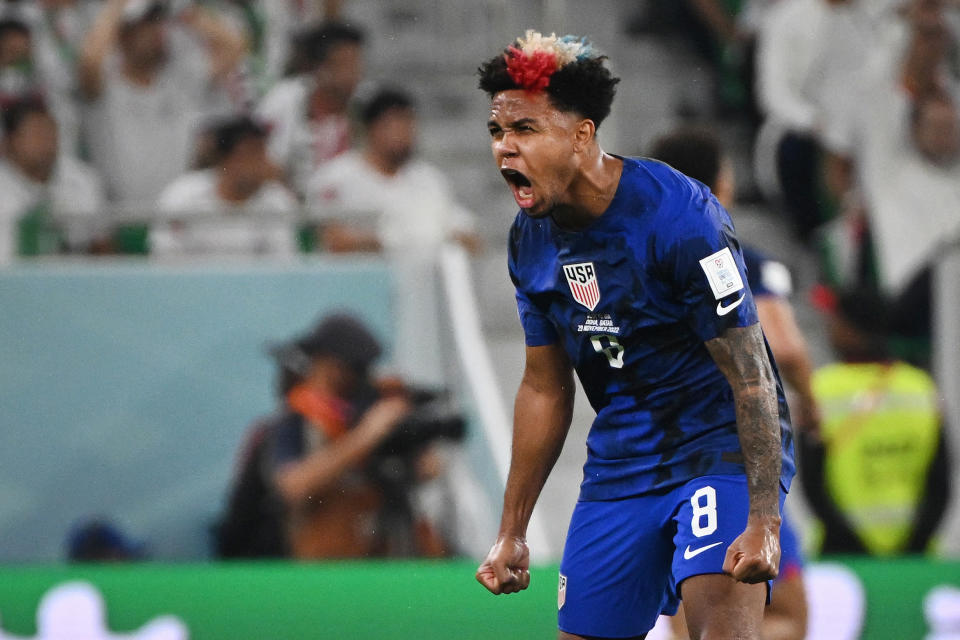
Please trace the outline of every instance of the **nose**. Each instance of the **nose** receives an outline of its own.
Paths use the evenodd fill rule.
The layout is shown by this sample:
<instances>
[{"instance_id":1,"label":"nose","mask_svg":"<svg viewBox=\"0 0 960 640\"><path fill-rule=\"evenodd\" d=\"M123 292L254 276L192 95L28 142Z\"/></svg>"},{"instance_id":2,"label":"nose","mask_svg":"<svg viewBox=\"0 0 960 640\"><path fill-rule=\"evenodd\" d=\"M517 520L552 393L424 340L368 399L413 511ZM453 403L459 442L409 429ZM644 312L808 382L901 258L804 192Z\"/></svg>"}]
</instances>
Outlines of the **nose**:
<instances>
[{"instance_id":1,"label":"nose","mask_svg":"<svg viewBox=\"0 0 960 640\"><path fill-rule=\"evenodd\" d=\"M518 151L515 142L514 138L508 131L493 139L493 148L494 154L498 159L514 157L518 155Z\"/></svg>"}]
</instances>

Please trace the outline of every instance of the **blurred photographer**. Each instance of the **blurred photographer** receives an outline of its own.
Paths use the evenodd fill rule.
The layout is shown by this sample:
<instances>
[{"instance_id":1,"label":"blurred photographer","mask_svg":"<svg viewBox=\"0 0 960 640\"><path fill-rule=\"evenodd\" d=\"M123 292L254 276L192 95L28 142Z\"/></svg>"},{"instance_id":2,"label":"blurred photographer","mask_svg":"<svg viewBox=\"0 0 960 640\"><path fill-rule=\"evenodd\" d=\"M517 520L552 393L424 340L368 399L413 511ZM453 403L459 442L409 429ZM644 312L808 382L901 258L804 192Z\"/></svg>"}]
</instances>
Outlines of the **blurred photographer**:
<instances>
[{"instance_id":1,"label":"blurred photographer","mask_svg":"<svg viewBox=\"0 0 960 640\"><path fill-rule=\"evenodd\" d=\"M331 315L305 335L270 349L279 366L278 393L283 401L280 410L253 427L232 491L228 512L219 529L218 544L220 557L288 556L305 559L392 556L446 556L446 546L434 526L419 512L414 495L419 485L440 475L444 464L431 443L441 438L461 438L464 424L460 418L437 409L426 393L409 390L401 381L376 381L371 375L371 366L381 353L379 342L362 323L349 315Z\"/></svg>"}]
</instances>

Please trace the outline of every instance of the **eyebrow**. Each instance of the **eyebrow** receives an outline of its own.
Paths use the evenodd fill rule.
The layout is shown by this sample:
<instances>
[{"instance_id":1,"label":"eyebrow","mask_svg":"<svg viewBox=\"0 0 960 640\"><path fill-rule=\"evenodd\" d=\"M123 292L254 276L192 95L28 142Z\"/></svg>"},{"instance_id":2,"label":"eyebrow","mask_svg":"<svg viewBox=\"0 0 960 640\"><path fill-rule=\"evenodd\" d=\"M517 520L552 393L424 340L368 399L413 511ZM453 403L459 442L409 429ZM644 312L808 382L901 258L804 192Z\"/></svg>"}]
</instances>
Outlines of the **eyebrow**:
<instances>
[{"instance_id":1,"label":"eyebrow","mask_svg":"<svg viewBox=\"0 0 960 640\"><path fill-rule=\"evenodd\" d=\"M515 121L511 122L506 125L507 128L516 128L520 126L527 125L536 124L537 121L533 118L528 117L522 118ZM488 121L488 127L500 127L501 125L496 121L492 119Z\"/></svg>"}]
</instances>

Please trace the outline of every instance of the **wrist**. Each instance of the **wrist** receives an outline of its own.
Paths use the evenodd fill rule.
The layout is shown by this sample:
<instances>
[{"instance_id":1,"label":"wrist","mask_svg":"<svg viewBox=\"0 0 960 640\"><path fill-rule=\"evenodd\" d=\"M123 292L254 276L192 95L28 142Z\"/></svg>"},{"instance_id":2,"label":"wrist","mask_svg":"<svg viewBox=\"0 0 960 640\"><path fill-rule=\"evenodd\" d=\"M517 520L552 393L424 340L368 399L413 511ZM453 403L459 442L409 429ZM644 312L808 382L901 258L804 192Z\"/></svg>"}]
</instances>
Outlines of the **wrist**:
<instances>
[{"instance_id":1,"label":"wrist","mask_svg":"<svg viewBox=\"0 0 960 640\"><path fill-rule=\"evenodd\" d=\"M782 516L778 513L750 512L748 516L748 521L747 526L757 526L772 530L779 530L782 522Z\"/></svg>"},{"instance_id":2,"label":"wrist","mask_svg":"<svg viewBox=\"0 0 960 640\"><path fill-rule=\"evenodd\" d=\"M513 540L519 542L525 543L526 539L525 534L521 533L514 532L510 532L501 530L498 534L498 539L508 540Z\"/></svg>"},{"instance_id":3,"label":"wrist","mask_svg":"<svg viewBox=\"0 0 960 640\"><path fill-rule=\"evenodd\" d=\"M498 532L498 539L510 539L522 542L526 541L526 527L516 523L510 523L502 522Z\"/></svg>"}]
</instances>

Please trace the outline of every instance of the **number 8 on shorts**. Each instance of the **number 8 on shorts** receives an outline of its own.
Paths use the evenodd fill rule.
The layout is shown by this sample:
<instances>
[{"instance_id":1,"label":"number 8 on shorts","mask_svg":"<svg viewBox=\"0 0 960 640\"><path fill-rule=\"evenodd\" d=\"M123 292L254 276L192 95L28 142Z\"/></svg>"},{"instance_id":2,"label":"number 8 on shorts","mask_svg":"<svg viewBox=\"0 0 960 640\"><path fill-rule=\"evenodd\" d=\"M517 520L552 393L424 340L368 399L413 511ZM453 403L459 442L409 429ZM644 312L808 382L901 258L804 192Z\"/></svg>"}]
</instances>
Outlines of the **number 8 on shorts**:
<instances>
[{"instance_id":1,"label":"number 8 on shorts","mask_svg":"<svg viewBox=\"0 0 960 640\"><path fill-rule=\"evenodd\" d=\"M716 531L717 527L716 490L710 485L699 488L691 497L692 513L691 528L693 534L697 537L702 537L710 535Z\"/></svg>"}]
</instances>

